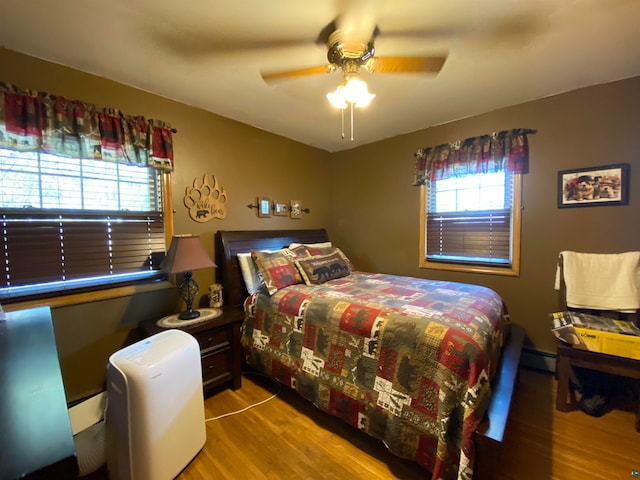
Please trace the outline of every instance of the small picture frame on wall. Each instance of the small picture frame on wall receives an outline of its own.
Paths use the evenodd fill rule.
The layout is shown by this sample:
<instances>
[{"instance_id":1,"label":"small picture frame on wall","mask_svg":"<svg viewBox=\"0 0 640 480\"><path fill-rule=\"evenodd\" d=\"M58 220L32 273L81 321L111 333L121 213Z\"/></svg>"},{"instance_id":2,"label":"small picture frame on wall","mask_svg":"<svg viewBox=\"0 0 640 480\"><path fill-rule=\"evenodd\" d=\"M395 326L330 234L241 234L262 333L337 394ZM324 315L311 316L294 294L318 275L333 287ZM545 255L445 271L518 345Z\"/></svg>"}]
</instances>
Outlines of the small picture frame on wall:
<instances>
[{"instance_id":1,"label":"small picture frame on wall","mask_svg":"<svg viewBox=\"0 0 640 480\"><path fill-rule=\"evenodd\" d=\"M289 211L289 208L286 202L278 202L274 201L273 206L273 214L276 216L287 216Z\"/></svg>"},{"instance_id":2,"label":"small picture frame on wall","mask_svg":"<svg viewBox=\"0 0 640 480\"><path fill-rule=\"evenodd\" d=\"M302 214L301 202L297 200L291 200L290 203L290 208L289 210L290 218L295 219L300 219Z\"/></svg>"},{"instance_id":3,"label":"small picture frame on wall","mask_svg":"<svg viewBox=\"0 0 640 480\"><path fill-rule=\"evenodd\" d=\"M627 205L629 200L629 174L630 168L629 164L616 164L603 166L558 171L558 208L617 205Z\"/></svg>"},{"instance_id":4,"label":"small picture frame on wall","mask_svg":"<svg viewBox=\"0 0 640 480\"><path fill-rule=\"evenodd\" d=\"M257 201L258 207L258 217L265 218L271 216L271 200L267 197L258 197Z\"/></svg>"}]
</instances>

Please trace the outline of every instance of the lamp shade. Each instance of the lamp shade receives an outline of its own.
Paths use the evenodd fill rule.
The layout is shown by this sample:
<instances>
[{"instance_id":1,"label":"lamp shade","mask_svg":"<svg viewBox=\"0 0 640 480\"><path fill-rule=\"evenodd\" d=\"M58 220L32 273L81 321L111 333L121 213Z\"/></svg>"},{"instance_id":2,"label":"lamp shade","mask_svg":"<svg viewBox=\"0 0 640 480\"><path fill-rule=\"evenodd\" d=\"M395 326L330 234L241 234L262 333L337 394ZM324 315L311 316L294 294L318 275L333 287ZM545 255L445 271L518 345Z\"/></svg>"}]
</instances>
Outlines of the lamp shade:
<instances>
[{"instance_id":1,"label":"lamp shade","mask_svg":"<svg viewBox=\"0 0 640 480\"><path fill-rule=\"evenodd\" d=\"M168 252L160 267L169 274L173 274L207 268L216 267L216 265L209 256L199 236L197 235L174 235Z\"/></svg>"}]
</instances>

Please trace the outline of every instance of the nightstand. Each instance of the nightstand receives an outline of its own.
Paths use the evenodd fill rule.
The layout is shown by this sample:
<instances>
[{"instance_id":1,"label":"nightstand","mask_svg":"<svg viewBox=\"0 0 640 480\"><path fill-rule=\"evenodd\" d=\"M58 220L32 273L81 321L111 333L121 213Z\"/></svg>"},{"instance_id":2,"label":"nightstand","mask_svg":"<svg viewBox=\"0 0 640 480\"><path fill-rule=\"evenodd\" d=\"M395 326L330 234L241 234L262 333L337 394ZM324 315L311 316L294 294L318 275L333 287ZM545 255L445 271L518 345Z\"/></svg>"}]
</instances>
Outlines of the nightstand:
<instances>
[{"instance_id":1,"label":"nightstand","mask_svg":"<svg viewBox=\"0 0 640 480\"><path fill-rule=\"evenodd\" d=\"M194 320L181 321L177 319L177 314L168 316L156 321L148 321L140 323L140 329L146 337L160 332L168 328L177 328L193 335L196 339L200 347L202 363L203 387L205 394L209 393L217 387L225 385L235 390L241 387L241 358L240 327L244 317L243 311L233 307L224 307L218 316L215 309L199 309L201 316Z\"/></svg>"}]
</instances>

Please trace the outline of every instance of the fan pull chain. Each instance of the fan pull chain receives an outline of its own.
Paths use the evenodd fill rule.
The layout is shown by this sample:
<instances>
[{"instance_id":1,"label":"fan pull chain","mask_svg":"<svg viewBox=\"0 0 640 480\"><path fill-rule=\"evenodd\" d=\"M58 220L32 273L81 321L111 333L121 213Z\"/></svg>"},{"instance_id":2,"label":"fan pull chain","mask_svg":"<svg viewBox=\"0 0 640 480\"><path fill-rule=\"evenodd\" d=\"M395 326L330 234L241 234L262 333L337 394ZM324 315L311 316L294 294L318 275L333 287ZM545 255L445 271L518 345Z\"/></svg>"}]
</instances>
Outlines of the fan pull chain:
<instances>
[{"instance_id":1,"label":"fan pull chain","mask_svg":"<svg viewBox=\"0 0 640 480\"><path fill-rule=\"evenodd\" d=\"M354 133L353 135L354 127L354 104L352 103L350 103L351 127L351 136L350 140L353 141L354 139Z\"/></svg>"},{"instance_id":2,"label":"fan pull chain","mask_svg":"<svg viewBox=\"0 0 640 480\"><path fill-rule=\"evenodd\" d=\"M354 139L354 104L349 102L350 110L350 140L353 141ZM340 109L341 115L341 139L344 140L345 138L345 117L344 112L345 114L346 107Z\"/></svg>"}]
</instances>

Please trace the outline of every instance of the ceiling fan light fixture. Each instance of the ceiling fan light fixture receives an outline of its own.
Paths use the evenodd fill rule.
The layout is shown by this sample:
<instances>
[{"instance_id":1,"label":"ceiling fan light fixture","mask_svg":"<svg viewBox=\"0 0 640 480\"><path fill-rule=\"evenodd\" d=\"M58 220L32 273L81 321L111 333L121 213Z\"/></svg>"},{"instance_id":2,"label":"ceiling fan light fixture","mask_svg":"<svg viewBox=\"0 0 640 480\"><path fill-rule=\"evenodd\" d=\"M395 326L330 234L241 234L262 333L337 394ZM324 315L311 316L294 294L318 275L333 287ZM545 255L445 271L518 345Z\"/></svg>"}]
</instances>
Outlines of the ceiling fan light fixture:
<instances>
[{"instance_id":1,"label":"ceiling fan light fixture","mask_svg":"<svg viewBox=\"0 0 640 480\"><path fill-rule=\"evenodd\" d=\"M366 82L358 78L357 74L346 73L343 82L338 86L334 92L330 92L326 94L328 101L335 107L341 110L342 126L342 138L345 139L344 128L344 111L350 106L350 116L351 134L350 138L353 142L354 116L354 108L362 108L367 106L376 95L369 92Z\"/></svg>"},{"instance_id":2,"label":"ceiling fan light fixture","mask_svg":"<svg viewBox=\"0 0 640 480\"><path fill-rule=\"evenodd\" d=\"M356 76L351 76L348 80L343 90L345 99L348 103L352 103L357 107L366 107L375 96L375 94L369 93L367 85L365 81L361 80Z\"/></svg>"},{"instance_id":3,"label":"ceiling fan light fixture","mask_svg":"<svg viewBox=\"0 0 640 480\"><path fill-rule=\"evenodd\" d=\"M348 109L351 131L351 140L353 140L354 120L354 109L368 107L376 95L369 92L366 82L359 78L359 72L393 74L406 74L423 73L438 74L447 58L446 54L422 57L409 56L377 57L374 42L380 31L371 12L353 9L350 14L339 16L324 27L317 38L316 43L326 45L328 65L309 67L270 73L262 73L263 80L268 83L279 79L292 78L323 73L331 73L339 69L343 72L343 80L334 91L325 95L331 105L340 111L342 123L342 138L345 139L345 113Z\"/></svg>"},{"instance_id":4,"label":"ceiling fan light fixture","mask_svg":"<svg viewBox=\"0 0 640 480\"><path fill-rule=\"evenodd\" d=\"M366 82L354 75L349 77L346 81L339 85L334 92L331 92L326 95L330 103L335 107L341 109L346 109L349 103L356 107L361 108L366 107L373 99L376 95L369 92Z\"/></svg>"},{"instance_id":5,"label":"ceiling fan light fixture","mask_svg":"<svg viewBox=\"0 0 640 480\"><path fill-rule=\"evenodd\" d=\"M326 96L329 102L336 108L343 110L347 108L347 104L344 95L344 89L343 85L339 85L335 91L327 93Z\"/></svg>"}]
</instances>

